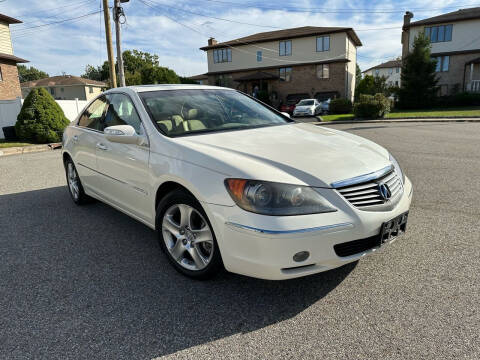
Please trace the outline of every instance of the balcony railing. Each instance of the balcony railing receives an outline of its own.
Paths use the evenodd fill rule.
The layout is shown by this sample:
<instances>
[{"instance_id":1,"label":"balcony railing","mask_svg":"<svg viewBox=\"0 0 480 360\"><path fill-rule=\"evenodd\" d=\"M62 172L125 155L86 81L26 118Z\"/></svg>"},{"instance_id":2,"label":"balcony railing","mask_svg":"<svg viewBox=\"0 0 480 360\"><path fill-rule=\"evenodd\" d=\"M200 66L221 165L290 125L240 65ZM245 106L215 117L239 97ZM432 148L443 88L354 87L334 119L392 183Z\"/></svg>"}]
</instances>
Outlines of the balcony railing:
<instances>
[{"instance_id":1,"label":"balcony railing","mask_svg":"<svg viewBox=\"0 0 480 360\"><path fill-rule=\"evenodd\" d=\"M472 81L468 83L468 85L467 90L471 92L480 92L480 80L472 80Z\"/></svg>"}]
</instances>

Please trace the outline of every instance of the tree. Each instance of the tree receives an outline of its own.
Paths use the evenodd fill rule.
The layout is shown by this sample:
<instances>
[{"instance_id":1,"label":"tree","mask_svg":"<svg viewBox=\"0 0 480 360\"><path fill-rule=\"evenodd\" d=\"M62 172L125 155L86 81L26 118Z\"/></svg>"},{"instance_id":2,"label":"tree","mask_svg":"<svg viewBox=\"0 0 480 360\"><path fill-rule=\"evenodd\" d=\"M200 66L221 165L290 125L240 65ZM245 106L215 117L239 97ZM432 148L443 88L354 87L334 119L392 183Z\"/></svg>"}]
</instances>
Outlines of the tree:
<instances>
[{"instance_id":1,"label":"tree","mask_svg":"<svg viewBox=\"0 0 480 360\"><path fill-rule=\"evenodd\" d=\"M17 136L22 140L39 143L44 143L57 142L61 141L62 133L65 128L70 122L65 116L63 111L50 94L43 88L33 88L26 98L17 119L15 126Z\"/></svg>"},{"instance_id":2,"label":"tree","mask_svg":"<svg viewBox=\"0 0 480 360\"><path fill-rule=\"evenodd\" d=\"M24 65L17 65L18 72L19 74L20 82L24 82L37 80L49 77L49 74L36 68L32 66L28 67Z\"/></svg>"},{"instance_id":3,"label":"tree","mask_svg":"<svg viewBox=\"0 0 480 360\"><path fill-rule=\"evenodd\" d=\"M417 108L432 106L436 97L438 80L435 72L436 66L436 60L431 58L431 48L429 39L425 37L422 32L414 38L413 51L407 55L403 62L401 77L401 87L398 92L399 100L399 107L404 108Z\"/></svg>"},{"instance_id":4,"label":"tree","mask_svg":"<svg viewBox=\"0 0 480 360\"><path fill-rule=\"evenodd\" d=\"M174 71L168 68L160 66L158 55L136 50L127 50L123 52L123 57L125 72L126 85L158 84L159 83L180 83L180 78ZM82 77L100 81L108 81L109 77L109 63L106 61L100 66L95 67L91 65L86 65L85 72Z\"/></svg>"},{"instance_id":5,"label":"tree","mask_svg":"<svg viewBox=\"0 0 480 360\"><path fill-rule=\"evenodd\" d=\"M362 78L356 87L355 96L357 99L361 95L374 95L380 93L389 96L390 94L389 86L387 84L385 76L379 76L365 75L363 79Z\"/></svg>"},{"instance_id":6,"label":"tree","mask_svg":"<svg viewBox=\"0 0 480 360\"><path fill-rule=\"evenodd\" d=\"M359 84L362 79L362 75L361 70L357 62L356 67L356 75L355 73L356 80L356 84Z\"/></svg>"}]
</instances>

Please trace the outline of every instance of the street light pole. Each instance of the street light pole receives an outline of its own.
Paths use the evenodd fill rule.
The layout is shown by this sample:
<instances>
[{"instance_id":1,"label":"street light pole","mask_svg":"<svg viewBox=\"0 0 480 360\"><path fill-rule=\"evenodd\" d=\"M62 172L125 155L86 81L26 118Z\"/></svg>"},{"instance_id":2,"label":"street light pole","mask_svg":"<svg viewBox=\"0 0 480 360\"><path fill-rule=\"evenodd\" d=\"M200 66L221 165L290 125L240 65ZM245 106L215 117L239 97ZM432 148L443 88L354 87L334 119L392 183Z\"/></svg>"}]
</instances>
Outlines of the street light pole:
<instances>
[{"instance_id":1,"label":"street light pole","mask_svg":"<svg viewBox=\"0 0 480 360\"><path fill-rule=\"evenodd\" d=\"M105 23L105 29L107 48L108 59L110 68L110 85L113 89L117 87L115 70L114 55L113 53L112 38L110 22L109 11L108 0L103 0L104 19Z\"/></svg>"},{"instance_id":2,"label":"street light pole","mask_svg":"<svg viewBox=\"0 0 480 360\"><path fill-rule=\"evenodd\" d=\"M117 61L119 77L120 86L126 86L125 80L123 60L121 46L121 25L119 20L121 15L124 13L120 5L121 0L114 0L114 12L113 10L116 32L116 41L117 57Z\"/></svg>"}]
</instances>

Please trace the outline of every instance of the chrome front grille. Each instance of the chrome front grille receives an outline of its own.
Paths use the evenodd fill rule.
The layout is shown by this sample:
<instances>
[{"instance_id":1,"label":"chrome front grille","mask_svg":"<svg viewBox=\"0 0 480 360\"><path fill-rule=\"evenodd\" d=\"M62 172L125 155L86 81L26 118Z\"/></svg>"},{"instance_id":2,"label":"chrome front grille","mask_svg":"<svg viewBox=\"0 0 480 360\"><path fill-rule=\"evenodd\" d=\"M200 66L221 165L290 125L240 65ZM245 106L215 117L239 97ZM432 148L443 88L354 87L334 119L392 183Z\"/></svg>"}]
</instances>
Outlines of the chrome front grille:
<instances>
[{"instance_id":1,"label":"chrome front grille","mask_svg":"<svg viewBox=\"0 0 480 360\"><path fill-rule=\"evenodd\" d=\"M399 199L403 191L403 186L402 181L392 167L388 167L377 172L361 176L332 184L332 185L344 198L354 206L358 208L367 208L375 210L383 210L384 205L394 205ZM382 194L381 184L385 184L389 194ZM373 209L379 207L379 209Z\"/></svg>"}]
</instances>

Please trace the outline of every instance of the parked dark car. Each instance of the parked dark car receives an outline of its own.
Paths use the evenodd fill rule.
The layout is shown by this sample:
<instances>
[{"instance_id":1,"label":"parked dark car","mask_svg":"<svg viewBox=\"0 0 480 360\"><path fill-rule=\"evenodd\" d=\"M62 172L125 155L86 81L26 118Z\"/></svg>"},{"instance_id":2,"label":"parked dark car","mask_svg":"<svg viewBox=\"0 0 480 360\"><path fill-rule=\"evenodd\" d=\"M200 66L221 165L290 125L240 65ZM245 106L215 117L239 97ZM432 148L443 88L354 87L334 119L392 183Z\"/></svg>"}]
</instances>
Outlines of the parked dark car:
<instances>
[{"instance_id":1,"label":"parked dark car","mask_svg":"<svg viewBox=\"0 0 480 360\"><path fill-rule=\"evenodd\" d=\"M290 113L288 114L292 115L295 108L295 105L302 100L310 98L309 94L305 93L302 93L298 94L291 94L287 95L286 99L286 103L282 104L280 107L280 111L283 112Z\"/></svg>"}]
</instances>

